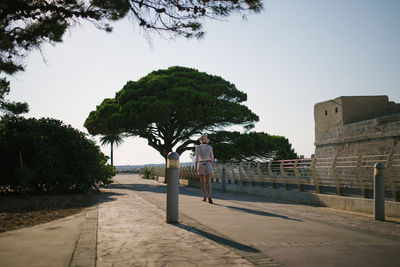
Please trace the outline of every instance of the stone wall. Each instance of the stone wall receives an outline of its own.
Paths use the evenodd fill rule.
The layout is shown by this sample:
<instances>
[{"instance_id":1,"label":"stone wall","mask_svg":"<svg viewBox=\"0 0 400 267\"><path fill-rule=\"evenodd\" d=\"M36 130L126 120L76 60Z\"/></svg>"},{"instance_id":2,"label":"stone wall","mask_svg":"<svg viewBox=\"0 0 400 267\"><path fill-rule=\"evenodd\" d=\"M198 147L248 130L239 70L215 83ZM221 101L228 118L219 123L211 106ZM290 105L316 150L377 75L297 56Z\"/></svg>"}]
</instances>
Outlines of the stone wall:
<instances>
[{"instance_id":1,"label":"stone wall","mask_svg":"<svg viewBox=\"0 0 400 267\"><path fill-rule=\"evenodd\" d=\"M316 146L315 155L318 158L322 158L340 156L377 155L400 154L400 113L391 115L355 123L348 124L343 126L332 127L327 133L316 136L315 145Z\"/></svg>"},{"instance_id":2,"label":"stone wall","mask_svg":"<svg viewBox=\"0 0 400 267\"><path fill-rule=\"evenodd\" d=\"M400 153L400 104L389 102L387 96L357 96L349 97L343 96L325 102L317 103L314 107L315 131L315 156L319 158L367 155L381 155L396 154Z\"/></svg>"}]
</instances>

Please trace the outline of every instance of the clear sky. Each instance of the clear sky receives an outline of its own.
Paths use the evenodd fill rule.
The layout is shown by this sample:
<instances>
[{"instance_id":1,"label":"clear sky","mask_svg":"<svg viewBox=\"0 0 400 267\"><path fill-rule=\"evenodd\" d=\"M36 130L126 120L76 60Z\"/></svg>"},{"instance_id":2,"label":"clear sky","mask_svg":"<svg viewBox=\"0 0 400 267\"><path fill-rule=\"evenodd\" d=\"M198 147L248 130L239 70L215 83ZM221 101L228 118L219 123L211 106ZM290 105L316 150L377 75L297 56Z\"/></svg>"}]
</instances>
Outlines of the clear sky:
<instances>
[{"instance_id":1,"label":"clear sky","mask_svg":"<svg viewBox=\"0 0 400 267\"><path fill-rule=\"evenodd\" d=\"M113 33L107 34L88 24L79 25L66 34L64 42L55 46L45 46L42 51L47 63L38 51L31 53L26 60L26 71L10 77L11 91L8 100L29 102L30 110L28 117L49 117L59 119L86 133L83 124L89 113L105 98L113 97L128 80L136 80L155 70L177 65L195 68L203 72L220 76L236 85L238 89L247 93L249 99L245 104L261 118L254 130L287 137L297 153L309 157L314 151L314 128L313 107L315 103L342 96L365 95L389 95L389 100L400 103L400 0L265 0L264 11L258 15L250 15L246 22L239 16L230 17L227 21L208 21L204 24L207 34L203 40L169 40L154 36L151 45L128 19L115 24ZM113 152L115 165L160 163L165 162L157 151L148 146L146 140L138 138L129 138ZM180 158L181 162L190 161L189 153L185 152ZM109 155L109 147L101 147L105 153Z\"/></svg>"}]
</instances>

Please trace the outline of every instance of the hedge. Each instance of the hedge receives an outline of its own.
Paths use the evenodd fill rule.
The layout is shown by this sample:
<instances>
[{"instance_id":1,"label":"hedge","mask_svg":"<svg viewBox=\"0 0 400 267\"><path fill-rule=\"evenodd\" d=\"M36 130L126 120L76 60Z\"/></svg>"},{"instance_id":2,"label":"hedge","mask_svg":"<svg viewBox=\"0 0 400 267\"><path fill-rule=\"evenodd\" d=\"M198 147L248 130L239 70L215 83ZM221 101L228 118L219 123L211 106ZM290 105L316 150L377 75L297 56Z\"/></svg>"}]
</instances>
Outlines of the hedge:
<instances>
[{"instance_id":1,"label":"hedge","mask_svg":"<svg viewBox=\"0 0 400 267\"><path fill-rule=\"evenodd\" d=\"M47 118L38 119L7 116L0 121L0 192L28 192L32 193L45 192L83 192L99 188L99 186L111 183L111 179L116 173L115 168L107 164L107 158L93 140L88 139L85 133L81 132L58 120Z\"/></svg>"}]
</instances>

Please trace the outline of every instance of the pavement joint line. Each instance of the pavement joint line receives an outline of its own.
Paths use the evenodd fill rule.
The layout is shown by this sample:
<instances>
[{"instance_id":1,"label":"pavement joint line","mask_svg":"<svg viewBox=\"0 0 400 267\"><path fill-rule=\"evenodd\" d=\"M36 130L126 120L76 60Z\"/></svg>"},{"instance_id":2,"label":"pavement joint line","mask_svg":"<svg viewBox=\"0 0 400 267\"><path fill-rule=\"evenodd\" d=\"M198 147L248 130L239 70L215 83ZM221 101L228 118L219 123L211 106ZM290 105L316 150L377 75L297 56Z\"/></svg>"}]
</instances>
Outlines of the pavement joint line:
<instances>
[{"instance_id":1,"label":"pavement joint line","mask_svg":"<svg viewBox=\"0 0 400 267\"><path fill-rule=\"evenodd\" d=\"M248 246L240 244L229 238L186 215L181 212L180 211L179 216L181 220L177 225L180 225L180 228L185 228L190 227L192 231L198 234L215 242L219 245L223 246L253 264L257 266L264 267L280 267L284 265L266 255L261 253L260 251ZM164 207L144 194L140 194L141 191L137 190L133 190L137 193L144 199L160 209L165 212L165 207ZM253 252L246 252L233 246L240 246L245 249L253 249ZM120 184L128 189L133 189L127 185ZM218 242L214 239L218 239L225 241L223 242ZM229 245L225 243L231 243ZM184 188L180 188L180 190Z\"/></svg>"},{"instance_id":2,"label":"pavement joint line","mask_svg":"<svg viewBox=\"0 0 400 267\"><path fill-rule=\"evenodd\" d=\"M75 248L72 255L69 267L79 267L83 266L88 267L96 267L97 247L97 240L98 218L98 205L94 206L96 207L90 208L86 211L85 220L78 237Z\"/></svg>"}]
</instances>

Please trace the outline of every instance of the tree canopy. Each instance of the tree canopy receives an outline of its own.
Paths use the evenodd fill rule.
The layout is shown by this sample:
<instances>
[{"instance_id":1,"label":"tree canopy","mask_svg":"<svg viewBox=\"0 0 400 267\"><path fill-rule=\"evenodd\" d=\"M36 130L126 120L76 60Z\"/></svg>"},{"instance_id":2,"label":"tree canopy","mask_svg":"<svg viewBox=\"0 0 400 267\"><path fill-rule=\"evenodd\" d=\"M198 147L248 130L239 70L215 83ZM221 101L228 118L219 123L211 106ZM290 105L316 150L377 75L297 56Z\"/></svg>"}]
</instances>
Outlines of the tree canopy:
<instances>
[{"instance_id":1,"label":"tree canopy","mask_svg":"<svg viewBox=\"0 0 400 267\"><path fill-rule=\"evenodd\" d=\"M111 28L107 21L120 19L126 15L128 11L128 7L125 0L101 1L91 1L90 5L86 1L74 0L2 0L0 6L0 70L10 74L23 70L22 58L31 50L40 48L45 43L55 44L62 41L62 37L68 28L76 23L81 19L88 20L94 22L98 27L109 31Z\"/></svg>"},{"instance_id":2,"label":"tree canopy","mask_svg":"<svg viewBox=\"0 0 400 267\"><path fill-rule=\"evenodd\" d=\"M237 89L235 85L218 76L211 75L194 69L176 66L163 70L154 71L137 81L128 81L121 91L117 92L114 99L106 99L93 111L89 115L85 122L84 126L88 129L89 133L95 135L100 134L104 135L111 132L127 133L133 136L138 136L148 140L148 144L157 150L165 158L173 149L180 154L187 150L191 150L197 141L190 138L205 132L213 132L227 126L236 125L252 128L254 122L258 121L258 116L243 104L247 99L247 95Z\"/></svg>"},{"instance_id":3,"label":"tree canopy","mask_svg":"<svg viewBox=\"0 0 400 267\"><path fill-rule=\"evenodd\" d=\"M273 135L262 132L258 132L240 133L236 131L234 132L220 131L209 135L214 151L214 156L216 160L223 163L228 162L257 161L267 161L273 159L292 159L297 158L297 155L286 137Z\"/></svg>"},{"instance_id":4,"label":"tree canopy","mask_svg":"<svg viewBox=\"0 0 400 267\"><path fill-rule=\"evenodd\" d=\"M0 114L2 113L8 115L18 115L29 112L29 107L27 103L23 102L11 102L5 99L6 95L8 95L10 90L9 81L8 82L5 78L1 78L3 79L0 79Z\"/></svg>"},{"instance_id":5,"label":"tree canopy","mask_svg":"<svg viewBox=\"0 0 400 267\"><path fill-rule=\"evenodd\" d=\"M244 14L249 13L259 13L262 9L262 0L196 0L192 1L180 0L167 1L159 0L91 0L87 1L81 0L2 0L0 4L0 71L10 74L23 70L22 58L31 50L40 48L45 43L55 44L62 41L62 37L68 28L81 21L91 21L99 28L108 31L112 30L110 23L129 16L134 24L149 34L156 33L172 37L181 36L188 38L194 37L201 38L204 34L201 23L204 18L218 19L226 17L235 12Z\"/></svg>"}]
</instances>

